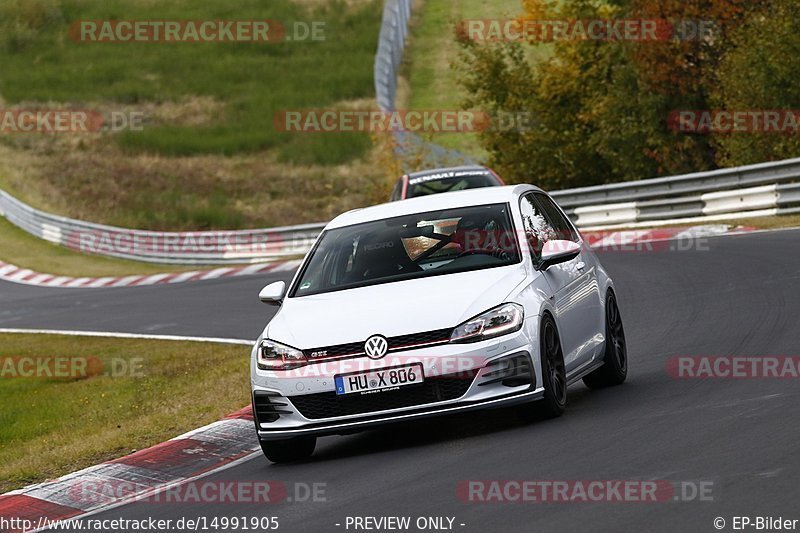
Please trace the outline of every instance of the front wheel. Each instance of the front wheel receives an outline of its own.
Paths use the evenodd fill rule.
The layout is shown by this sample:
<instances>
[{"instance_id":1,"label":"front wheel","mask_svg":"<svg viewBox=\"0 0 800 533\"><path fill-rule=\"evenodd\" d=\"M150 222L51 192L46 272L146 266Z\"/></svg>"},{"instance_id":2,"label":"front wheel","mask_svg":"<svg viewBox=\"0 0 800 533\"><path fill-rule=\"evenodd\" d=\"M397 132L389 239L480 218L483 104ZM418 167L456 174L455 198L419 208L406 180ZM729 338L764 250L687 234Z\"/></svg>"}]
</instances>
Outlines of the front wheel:
<instances>
[{"instance_id":1,"label":"front wheel","mask_svg":"<svg viewBox=\"0 0 800 533\"><path fill-rule=\"evenodd\" d=\"M316 437L298 437L285 440L279 440L269 441L259 440L261 449L268 460L274 463L280 463L298 461L308 459L313 454L316 444Z\"/></svg>"},{"instance_id":2,"label":"front wheel","mask_svg":"<svg viewBox=\"0 0 800 533\"><path fill-rule=\"evenodd\" d=\"M542 322L540 337L540 355L544 393L542 398L532 404L527 404L520 407L518 412L522 419L528 421L560 417L565 410L567 397L567 384L565 366L559 335L555 322L549 315L545 315Z\"/></svg>"},{"instance_id":3,"label":"front wheel","mask_svg":"<svg viewBox=\"0 0 800 533\"><path fill-rule=\"evenodd\" d=\"M603 366L583 378L584 383L591 388L600 388L619 385L625 381L627 376L627 349L623 324L613 292L609 292L606 304L606 335L604 361Z\"/></svg>"}]
</instances>

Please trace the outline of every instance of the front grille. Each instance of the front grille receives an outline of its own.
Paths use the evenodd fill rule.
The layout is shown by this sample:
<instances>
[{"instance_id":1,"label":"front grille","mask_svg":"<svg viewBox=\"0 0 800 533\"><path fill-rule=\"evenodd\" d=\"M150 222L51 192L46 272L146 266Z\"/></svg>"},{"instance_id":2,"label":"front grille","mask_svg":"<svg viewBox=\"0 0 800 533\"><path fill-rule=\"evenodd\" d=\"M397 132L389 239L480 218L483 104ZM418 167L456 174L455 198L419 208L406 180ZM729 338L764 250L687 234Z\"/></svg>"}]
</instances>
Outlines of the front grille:
<instances>
[{"instance_id":1,"label":"front grille","mask_svg":"<svg viewBox=\"0 0 800 533\"><path fill-rule=\"evenodd\" d=\"M401 350L414 348L416 346L430 346L449 342L453 329L450 328L392 337L388 337L388 353ZM365 340L363 341L303 350L304 355L311 360L316 360L339 357L364 355L364 348ZM324 352L324 356L319 354Z\"/></svg>"},{"instance_id":2,"label":"front grille","mask_svg":"<svg viewBox=\"0 0 800 533\"><path fill-rule=\"evenodd\" d=\"M260 391L256 391L253 395L253 411L257 424L268 423L272 423L279 419L281 414L290 414L293 412L288 409L289 405L286 400L280 394Z\"/></svg>"},{"instance_id":3,"label":"front grille","mask_svg":"<svg viewBox=\"0 0 800 533\"><path fill-rule=\"evenodd\" d=\"M389 351L394 351L418 345L429 345L449 342L453 329L447 328L438 330L393 337L389 338Z\"/></svg>"},{"instance_id":4,"label":"front grille","mask_svg":"<svg viewBox=\"0 0 800 533\"><path fill-rule=\"evenodd\" d=\"M353 415L403 408L456 399L464 395L475 377L432 377L421 384L403 387L396 390L361 395L357 393L339 396L334 392L321 393L290 397L289 399L296 409L307 419L319 419Z\"/></svg>"}]
</instances>

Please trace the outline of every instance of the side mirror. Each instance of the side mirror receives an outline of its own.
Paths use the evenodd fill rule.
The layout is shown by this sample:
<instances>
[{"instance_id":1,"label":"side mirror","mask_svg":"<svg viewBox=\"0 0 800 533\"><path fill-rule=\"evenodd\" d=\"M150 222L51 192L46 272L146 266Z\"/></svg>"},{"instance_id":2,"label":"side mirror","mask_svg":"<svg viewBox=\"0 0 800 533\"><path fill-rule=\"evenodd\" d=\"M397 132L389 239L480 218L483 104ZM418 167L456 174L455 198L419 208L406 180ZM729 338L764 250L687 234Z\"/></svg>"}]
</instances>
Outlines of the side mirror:
<instances>
[{"instance_id":1,"label":"side mirror","mask_svg":"<svg viewBox=\"0 0 800 533\"><path fill-rule=\"evenodd\" d=\"M541 258L537 267L538 270L543 271L547 270L549 267L572 260L580 254L581 250L580 244L566 240L549 240L544 245L541 254Z\"/></svg>"},{"instance_id":2,"label":"side mirror","mask_svg":"<svg viewBox=\"0 0 800 533\"><path fill-rule=\"evenodd\" d=\"M266 286L259 292L259 299L266 304L276 306L280 306L284 297L286 289L286 283L283 281L277 281Z\"/></svg>"}]
</instances>

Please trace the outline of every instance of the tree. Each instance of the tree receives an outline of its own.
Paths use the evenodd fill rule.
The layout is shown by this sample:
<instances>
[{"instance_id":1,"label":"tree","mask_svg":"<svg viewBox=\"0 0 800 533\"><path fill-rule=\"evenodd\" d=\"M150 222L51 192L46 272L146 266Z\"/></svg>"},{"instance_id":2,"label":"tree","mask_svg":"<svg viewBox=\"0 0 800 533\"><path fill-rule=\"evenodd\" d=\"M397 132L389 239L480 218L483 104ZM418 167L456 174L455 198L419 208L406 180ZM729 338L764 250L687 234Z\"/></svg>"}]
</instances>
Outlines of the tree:
<instances>
[{"instance_id":1,"label":"tree","mask_svg":"<svg viewBox=\"0 0 800 533\"><path fill-rule=\"evenodd\" d=\"M730 42L729 34L764 8L764 3L745 0L614 0L603 1L581 0L524 0L523 20L658 19L661 39L654 41L621 41L569 40L552 43L552 56L533 65L525 59L524 46L543 46L537 43L509 44L464 42L459 69L462 81L470 95L464 105L493 113L527 111L535 117L534 128L526 131L485 131L481 138L493 164L512 181L533 181L549 188L581 186L711 169L718 163L711 136L671 131L667 120L675 110L708 109L711 89L717 86L717 70ZM712 22L710 34L702 32L705 21Z\"/></svg>"},{"instance_id":2,"label":"tree","mask_svg":"<svg viewBox=\"0 0 800 533\"><path fill-rule=\"evenodd\" d=\"M800 64L797 60L800 55L800 8L794 0L774 0L763 12L750 18L734 32L731 38L732 46L721 62L718 74L719 83L711 92L712 107L729 110L800 110ZM783 132L746 132L714 135L714 141L719 153L719 162L727 167L800 156L800 132L787 130Z\"/></svg>"},{"instance_id":3,"label":"tree","mask_svg":"<svg viewBox=\"0 0 800 533\"><path fill-rule=\"evenodd\" d=\"M562 188L648 177L658 172L658 161L651 156L655 148L651 140L667 133L653 113L656 108L650 95L640 90L638 78L629 57L628 43L588 41L556 41L552 57L539 63L535 69L526 59L522 47L529 45L520 43L482 44L465 42L460 64L461 80L470 95L464 106L485 110L491 113L524 111L532 115L534 127L527 131L485 131L481 140L491 157L489 162L512 181L532 181L548 188ZM582 0L568 2L555 13L550 5L541 11L544 17L566 19L614 18L621 8L605 4L598 6Z\"/></svg>"}]
</instances>

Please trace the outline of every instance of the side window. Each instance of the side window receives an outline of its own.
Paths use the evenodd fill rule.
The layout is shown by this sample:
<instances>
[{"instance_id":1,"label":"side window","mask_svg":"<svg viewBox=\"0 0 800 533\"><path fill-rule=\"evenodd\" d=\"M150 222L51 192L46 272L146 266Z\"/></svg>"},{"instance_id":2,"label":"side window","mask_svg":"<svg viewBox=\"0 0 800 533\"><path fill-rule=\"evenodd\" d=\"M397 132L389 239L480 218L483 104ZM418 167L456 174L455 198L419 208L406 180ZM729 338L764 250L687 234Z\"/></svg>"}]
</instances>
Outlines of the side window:
<instances>
[{"instance_id":1,"label":"side window","mask_svg":"<svg viewBox=\"0 0 800 533\"><path fill-rule=\"evenodd\" d=\"M543 194L536 194L533 195L551 226L555 231L559 240L569 240L575 242L580 242L580 235L575 231L573 226L551 198Z\"/></svg>"},{"instance_id":2,"label":"side window","mask_svg":"<svg viewBox=\"0 0 800 533\"><path fill-rule=\"evenodd\" d=\"M520 201L520 207L527 244L532 255L536 258L540 256L542 248L545 242L559 238L555 230L545 216L540 206L534 199L532 193L522 197Z\"/></svg>"}]
</instances>

